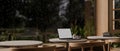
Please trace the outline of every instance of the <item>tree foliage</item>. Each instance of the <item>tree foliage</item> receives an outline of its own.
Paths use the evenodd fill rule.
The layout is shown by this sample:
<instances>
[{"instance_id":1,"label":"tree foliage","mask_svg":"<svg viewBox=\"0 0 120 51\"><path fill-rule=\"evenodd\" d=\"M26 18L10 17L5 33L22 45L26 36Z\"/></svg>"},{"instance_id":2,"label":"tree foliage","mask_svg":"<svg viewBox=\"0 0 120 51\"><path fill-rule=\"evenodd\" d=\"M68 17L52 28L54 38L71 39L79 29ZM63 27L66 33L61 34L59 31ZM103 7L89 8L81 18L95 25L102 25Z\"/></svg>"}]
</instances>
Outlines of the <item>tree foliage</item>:
<instances>
[{"instance_id":1,"label":"tree foliage","mask_svg":"<svg viewBox=\"0 0 120 51\"><path fill-rule=\"evenodd\" d=\"M0 3L1 1L0 6L1 6L0 11L0 15L1 19L0 17L1 22L0 23L1 23L0 26L2 28L19 28L24 26L27 27L37 27L41 29L47 29L45 28L50 27L55 24L57 25L55 26L57 26L61 25L57 23L59 22L63 19L60 19L58 14L59 12L59 7L60 3L59 5L60 0L1 0ZM84 0L70 0L70 2L66 11L67 13L65 17L67 17L68 21L63 23L62 22L62 27L71 27L68 25L72 24L76 24L80 26L84 26L83 21L84 23L84 17L83 19L84 15L83 17L84 13L83 15L84 4Z\"/></svg>"}]
</instances>

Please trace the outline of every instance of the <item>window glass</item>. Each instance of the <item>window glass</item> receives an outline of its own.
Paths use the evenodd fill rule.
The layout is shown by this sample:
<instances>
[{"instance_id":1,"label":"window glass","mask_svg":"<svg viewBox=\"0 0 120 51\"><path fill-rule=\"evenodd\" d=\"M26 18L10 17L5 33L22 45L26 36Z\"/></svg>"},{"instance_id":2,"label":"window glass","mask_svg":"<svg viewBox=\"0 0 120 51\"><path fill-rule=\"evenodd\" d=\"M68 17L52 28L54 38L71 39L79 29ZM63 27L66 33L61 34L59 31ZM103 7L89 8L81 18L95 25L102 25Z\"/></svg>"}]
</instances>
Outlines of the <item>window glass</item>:
<instances>
[{"instance_id":1,"label":"window glass","mask_svg":"<svg viewBox=\"0 0 120 51\"><path fill-rule=\"evenodd\" d=\"M89 27L85 28L90 32L93 32L91 33L86 33L89 34L95 34L95 30L94 11L95 5L94 0L63 0L0 0L0 7L1 5L0 12L0 35L2 35L2 37L0 37L0 40L5 40L16 39L14 40L22 39L26 39L45 40L47 35L51 38L52 37L58 37L57 34L57 28L63 28L80 27L76 29L78 30L82 28L82 30L85 26L85 25ZM91 16L87 16L88 19L86 20L89 20L87 24L86 23L85 19L85 15L88 15L87 14ZM85 11L88 12L85 9L85 8L90 9L88 13L85 13ZM41 36L45 34L48 34L44 36ZM85 5L87 4L88 6ZM89 24L90 23L92 24Z\"/></svg>"},{"instance_id":2,"label":"window glass","mask_svg":"<svg viewBox=\"0 0 120 51\"><path fill-rule=\"evenodd\" d=\"M115 19L120 19L120 10L116 10L115 13Z\"/></svg>"},{"instance_id":3,"label":"window glass","mask_svg":"<svg viewBox=\"0 0 120 51\"><path fill-rule=\"evenodd\" d=\"M115 29L120 29L120 21L115 21Z\"/></svg>"},{"instance_id":4,"label":"window glass","mask_svg":"<svg viewBox=\"0 0 120 51\"><path fill-rule=\"evenodd\" d=\"M120 0L115 0L115 8L120 8Z\"/></svg>"}]
</instances>

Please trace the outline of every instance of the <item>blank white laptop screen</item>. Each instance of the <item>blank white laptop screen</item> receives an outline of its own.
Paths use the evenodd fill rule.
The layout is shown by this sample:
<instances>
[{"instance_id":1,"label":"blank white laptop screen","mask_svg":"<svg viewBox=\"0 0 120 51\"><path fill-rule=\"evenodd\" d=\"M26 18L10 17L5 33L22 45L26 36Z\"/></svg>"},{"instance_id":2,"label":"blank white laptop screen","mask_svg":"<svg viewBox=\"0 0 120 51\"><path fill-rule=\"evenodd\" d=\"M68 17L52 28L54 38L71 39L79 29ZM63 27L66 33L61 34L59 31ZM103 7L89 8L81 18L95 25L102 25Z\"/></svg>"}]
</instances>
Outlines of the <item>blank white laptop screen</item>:
<instances>
[{"instance_id":1,"label":"blank white laptop screen","mask_svg":"<svg viewBox=\"0 0 120 51\"><path fill-rule=\"evenodd\" d=\"M56 30L58 30L59 39L60 38L72 38L72 34L70 28L60 28Z\"/></svg>"}]
</instances>

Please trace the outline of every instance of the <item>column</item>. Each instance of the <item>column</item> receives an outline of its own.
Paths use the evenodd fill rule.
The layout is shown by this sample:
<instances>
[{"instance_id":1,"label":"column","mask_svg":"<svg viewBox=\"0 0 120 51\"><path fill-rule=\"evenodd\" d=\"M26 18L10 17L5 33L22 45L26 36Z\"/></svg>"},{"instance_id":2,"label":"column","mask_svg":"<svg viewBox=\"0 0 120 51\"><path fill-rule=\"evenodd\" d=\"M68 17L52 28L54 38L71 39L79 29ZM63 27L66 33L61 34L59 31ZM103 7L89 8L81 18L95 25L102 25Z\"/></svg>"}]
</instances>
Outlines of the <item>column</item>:
<instances>
[{"instance_id":1,"label":"column","mask_svg":"<svg viewBox=\"0 0 120 51\"><path fill-rule=\"evenodd\" d=\"M108 0L96 0L96 33L98 36L102 36L104 32L108 32Z\"/></svg>"}]
</instances>

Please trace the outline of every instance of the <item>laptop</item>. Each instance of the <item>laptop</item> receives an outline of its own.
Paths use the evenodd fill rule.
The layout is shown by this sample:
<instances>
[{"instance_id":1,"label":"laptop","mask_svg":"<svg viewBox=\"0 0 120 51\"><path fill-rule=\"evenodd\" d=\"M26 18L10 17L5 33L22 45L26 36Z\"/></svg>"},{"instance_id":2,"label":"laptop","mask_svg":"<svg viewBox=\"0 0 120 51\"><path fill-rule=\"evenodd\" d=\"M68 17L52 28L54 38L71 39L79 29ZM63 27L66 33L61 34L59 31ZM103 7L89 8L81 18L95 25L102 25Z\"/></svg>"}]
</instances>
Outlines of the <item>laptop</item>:
<instances>
[{"instance_id":1,"label":"laptop","mask_svg":"<svg viewBox=\"0 0 120 51\"><path fill-rule=\"evenodd\" d=\"M67 40L68 39L73 39L72 32L71 34L71 29L69 28L58 28L57 31L58 31L59 39Z\"/></svg>"}]
</instances>

